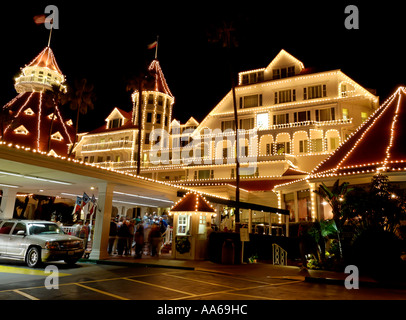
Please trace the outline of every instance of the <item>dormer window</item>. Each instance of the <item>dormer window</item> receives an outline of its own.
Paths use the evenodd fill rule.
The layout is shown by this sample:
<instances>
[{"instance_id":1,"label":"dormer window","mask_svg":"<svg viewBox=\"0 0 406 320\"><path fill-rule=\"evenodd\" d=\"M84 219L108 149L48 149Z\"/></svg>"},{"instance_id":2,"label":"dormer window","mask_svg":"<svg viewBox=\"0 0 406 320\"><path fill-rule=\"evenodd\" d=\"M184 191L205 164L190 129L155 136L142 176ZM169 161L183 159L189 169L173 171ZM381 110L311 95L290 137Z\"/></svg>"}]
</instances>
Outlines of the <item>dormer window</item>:
<instances>
[{"instance_id":1,"label":"dormer window","mask_svg":"<svg viewBox=\"0 0 406 320\"><path fill-rule=\"evenodd\" d=\"M118 128L122 126L123 119L119 118L115 118L117 119L110 120L109 123L109 129L116 128Z\"/></svg>"},{"instance_id":2,"label":"dormer window","mask_svg":"<svg viewBox=\"0 0 406 320\"><path fill-rule=\"evenodd\" d=\"M13 131L17 134L27 135L30 132L22 125L21 125Z\"/></svg>"},{"instance_id":3,"label":"dormer window","mask_svg":"<svg viewBox=\"0 0 406 320\"><path fill-rule=\"evenodd\" d=\"M283 78L295 76L295 66L290 66L288 67L281 68L275 69L273 69L273 79L281 79Z\"/></svg>"},{"instance_id":4,"label":"dormer window","mask_svg":"<svg viewBox=\"0 0 406 320\"><path fill-rule=\"evenodd\" d=\"M241 84L243 85L256 83L264 81L264 71L260 71L258 72L254 72L246 73L242 75L242 80Z\"/></svg>"},{"instance_id":5,"label":"dormer window","mask_svg":"<svg viewBox=\"0 0 406 320\"><path fill-rule=\"evenodd\" d=\"M53 140L62 141L63 139L63 138L59 131L51 135L51 139Z\"/></svg>"},{"instance_id":6,"label":"dormer window","mask_svg":"<svg viewBox=\"0 0 406 320\"><path fill-rule=\"evenodd\" d=\"M32 109L30 108L27 109L23 112L27 115L34 115L34 113Z\"/></svg>"}]
</instances>

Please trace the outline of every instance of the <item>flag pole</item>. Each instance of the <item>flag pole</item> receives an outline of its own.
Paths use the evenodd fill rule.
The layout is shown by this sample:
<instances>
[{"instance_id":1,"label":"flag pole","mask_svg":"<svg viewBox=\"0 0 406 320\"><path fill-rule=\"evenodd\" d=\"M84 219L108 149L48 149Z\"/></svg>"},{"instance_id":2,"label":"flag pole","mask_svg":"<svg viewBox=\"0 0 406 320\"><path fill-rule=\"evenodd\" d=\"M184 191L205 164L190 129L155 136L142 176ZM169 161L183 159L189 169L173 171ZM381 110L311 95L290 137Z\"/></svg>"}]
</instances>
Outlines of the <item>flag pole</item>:
<instances>
[{"instance_id":1,"label":"flag pole","mask_svg":"<svg viewBox=\"0 0 406 320\"><path fill-rule=\"evenodd\" d=\"M50 43L52 34L53 24L51 24L50 32L49 36L48 45L46 46L50 47Z\"/></svg>"},{"instance_id":2,"label":"flag pole","mask_svg":"<svg viewBox=\"0 0 406 320\"><path fill-rule=\"evenodd\" d=\"M54 12L50 21L51 26L50 28L50 32L48 42L48 47L50 47L50 43L52 34L53 27L54 17Z\"/></svg>"},{"instance_id":3,"label":"flag pole","mask_svg":"<svg viewBox=\"0 0 406 320\"><path fill-rule=\"evenodd\" d=\"M157 44L155 50L156 48L155 53L155 61L157 58L157 53L159 40L159 36L157 36Z\"/></svg>"}]
</instances>

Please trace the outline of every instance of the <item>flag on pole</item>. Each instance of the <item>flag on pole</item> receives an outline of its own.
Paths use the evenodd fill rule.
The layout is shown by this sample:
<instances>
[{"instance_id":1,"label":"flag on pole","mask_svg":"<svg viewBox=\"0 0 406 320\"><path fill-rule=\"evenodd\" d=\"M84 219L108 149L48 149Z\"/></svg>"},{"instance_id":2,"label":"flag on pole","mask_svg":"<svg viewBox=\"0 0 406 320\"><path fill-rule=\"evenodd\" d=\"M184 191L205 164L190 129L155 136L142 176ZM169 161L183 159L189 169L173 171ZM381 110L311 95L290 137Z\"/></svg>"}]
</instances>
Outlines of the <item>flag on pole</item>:
<instances>
[{"instance_id":1,"label":"flag on pole","mask_svg":"<svg viewBox=\"0 0 406 320\"><path fill-rule=\"evenodd\" d=\"M154 42L148 45L148 49L152 49L157 47L158 42L156 41L154 41Z\"/></svg>"},{"instance_id":2,"label":"flag on pole","mask_svg":"<svg viewBox=\"0 0 406 320\"><path fill-rule=\"evenodd\" d=\"M48 17L44 14L40 14L42 15L37 15L33 17L34 23L38 25L40 24L49 23L53 24L53 18L48 16Z\"/></svg>"},{"instance_id":3,"label":"flag on pole","mask_svg":"<svg viewBox=\"0 0 406 320\"><path fill-rule=\"evenodd\" d=\"M89 205L89 213L91 217L94 214L96 206L97 206L96 204L96 200L94 196L93 194Z\"/></svg>"},{"instance_id":4,"label":"flag on pole","mask_svg":"<svg viewBox=\"0 0 406 320\"><path fill-rule=\"evenodd\" d=\"M76 200L72 214L73 215L77 214L78 210L80 213L80 211L82 207L82 198L78 196L77 196Z\"/></svg>"},{"instance_id":5,"label":"flag on pole","mask_svg":"<svg viewBox=\"0 0 406 320\"><path fill-rule=\"evenodd\" d=\"M89 196L84 192L83 194L82 207L83 207L91 200Z\"/></svg>"}]
</instances>

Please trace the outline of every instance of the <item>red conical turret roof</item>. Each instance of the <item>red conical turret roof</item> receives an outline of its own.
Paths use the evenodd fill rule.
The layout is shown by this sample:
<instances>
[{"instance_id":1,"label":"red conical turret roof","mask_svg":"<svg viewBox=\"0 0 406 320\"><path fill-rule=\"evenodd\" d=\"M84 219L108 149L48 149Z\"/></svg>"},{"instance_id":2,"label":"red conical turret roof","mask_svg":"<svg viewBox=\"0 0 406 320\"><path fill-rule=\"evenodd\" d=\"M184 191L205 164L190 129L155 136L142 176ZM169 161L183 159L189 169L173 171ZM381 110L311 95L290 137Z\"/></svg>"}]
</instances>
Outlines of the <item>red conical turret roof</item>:
<instances>
[{"instance_id":1,"label":"red conical turret roof","mask_svg":"<svg viewBox=\"0 0 406 320\"><path fill-rule=\"evenodd\" d=\"M62 72L59 67L55 59L55 57L51 48L50 47L46 47L38 54L36 58L27 65L29 67L44 67L56 72L62 74Z\"/></svg>"},{"instance_id":2,"label":"red conical turret roof","mask_svg":"<svg viewBox=\"0 0 406 320\"><path fill-rule=\"evenodd\" d=\"M151 73L152 72L155 78L153 90L156 91L164 93L172 97L174 97L173 96L169 88L161 68L158 60L153 60L150 65L148 69Z\"/></svg>"}]
</instances>

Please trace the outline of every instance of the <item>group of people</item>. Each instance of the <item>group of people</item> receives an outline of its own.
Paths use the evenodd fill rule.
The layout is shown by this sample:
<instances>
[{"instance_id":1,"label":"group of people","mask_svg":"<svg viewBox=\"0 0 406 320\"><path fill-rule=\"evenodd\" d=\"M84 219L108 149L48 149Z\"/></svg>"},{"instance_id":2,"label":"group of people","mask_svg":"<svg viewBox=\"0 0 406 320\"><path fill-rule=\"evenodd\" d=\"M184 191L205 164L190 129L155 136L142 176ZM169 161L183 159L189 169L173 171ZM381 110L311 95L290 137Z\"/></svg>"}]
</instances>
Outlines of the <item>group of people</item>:
<instances>
[{"instance_id":1,"label":"group of people","mask_svg":"<svg viewBox=\"0 0 406 320\"><path fill-rule=\"evenodd\" d=\"M86 250L88 242L90 231L91 233L91 227L90 229L89 221L87 221L84 223L83 224L83 220L79 220L71 227L73 227L73 231L72 235L76 236L84 240L84 246L85 250Z\"/></svg>"},{"instance_id":2,"label":"group of people","mask_svg":"<svg viewBox=\"0 0 406 320\"><path fill-rule=\"evenodd\" d=\"M142 220L140 217L133 219L121 218L117 217L111 219L110 226L108 252L110 255L115 254L128 256L132 256L132 250L134 247L134 258L141 258L143 254L144 249L148 250L148 254L155 256L159 255L160 249L163 242L163 236L168 226L167 221L162 217L144 216Z\"/></svg>"}]
</instances>

